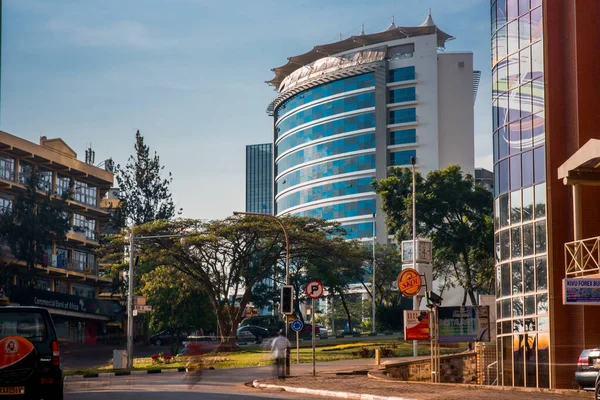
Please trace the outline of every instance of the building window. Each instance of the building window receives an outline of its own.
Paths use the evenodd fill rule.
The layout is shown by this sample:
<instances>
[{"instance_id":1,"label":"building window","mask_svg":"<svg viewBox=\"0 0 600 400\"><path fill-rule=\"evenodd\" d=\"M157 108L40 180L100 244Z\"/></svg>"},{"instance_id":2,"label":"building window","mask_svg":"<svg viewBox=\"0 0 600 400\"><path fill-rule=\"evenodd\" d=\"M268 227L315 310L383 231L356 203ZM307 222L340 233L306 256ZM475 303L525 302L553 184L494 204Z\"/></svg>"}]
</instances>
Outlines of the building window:
<instances>
[{"instance_id":1,"label":"building window","mask_svg":"<svg viewBox=\"0 0 600 400\"><path fill-rule=\"evenodd\" d=\"M95 288L91 286L82 284L81 284L76 283L72 284L72 294L77 296L89 298L94 298L95 294Z\"/></svg>"},{"instance_id":2,"label":"building window","mask_svg":"<svg viewBox=\"0 0 600 400\"><path fill-rule=\"evenodd\" d=\"M51 280L45 278L37 277L35 283L35 288L40 290L51 291L52 291L52 284Z\"/></svg>"},{"instance_id":3,"label":"building window","mask_svg":"<svg viewBox=\"0 0 600 400\"><path fill-rule=\"evenodd\" d=\"M416 87L409 87L405 88L402 88L389 91L389 103L398 103L412 101L416 100Z\"/></svg>"},{"instance_id":4,"label":"building window","mask_svg":"<svg viewBox=\"0 0 600 400\"><path fill-rule=\"evenodd\" d=\"M74 215L73 224L74 228L78 228L76 230L77 233L85 234L86 239L97 241L96 220L88 218L80 214L75 213Z\"/></svg>"},{"instance_id":5,"label":"building window","mask_svg":"<svg viewBox=\"0 0 600 400\"><path fill-rule=\"evenodd\" d=\"M406 67L397 69L389 70L389 82L398 82L411 80L415 80L416 77L415 72L415 66Z\"/></svg>"},{"instance_id":6,"label":"building window","mask_svg":"<svg viewBox=\"0 0 600 400\"><path fill-rule=\"evenodd\" d=\"M413 57L415 52L415 47L414 43L410 43L401 45L388 48L388 60L404 59Z\"/></svg>"},{"instance_id":7,"label":"building window","mask_svg":"<svg viewBox=\"0 0 600 400\"><path fill-rule=\"evenodd\" d=\"M411 144L416 142L416 129L409 129L407 130L394 131L390 132L390 145Z\"/></svg>"},{"instance_id":8,"label":"building window","mask_svg":"<svg viewBox=\"0 0 600 400\"><path fill-rule=\"evenodd\" d=\"M34 166L32 164L22 161L21 161L19 165L19 171L18 182L23 185L27 185L29 180L30 179L32 175L34 170Z\"/></svg>"},{"instance_id":9,"label":"building window","mask_svg":"<svg viewBox=\"0 0 600 400\"><path fill-rule=\"evenodd\" d=\"M56 190L56 194L59 196L63 196L71 190L71 178L68 177L60 174L57 175Z\"/></svg>"},{"instance_id":10,"label":"building window","mask_svg":"<svg viewBox=\"0 0 600 400\"><path fill-rule=\"evenodd\" d=\"M97 188L84 182L79 181L75 181L75 200L81 203L96 207L97 205Z\"/></svg>"},{"instance_id":11,"label":"building window","mask_svg":"<svg viewBox=\"0 0 600 400\"><path fill-rule=\"evenodd\" d=\"M0 214L7 213L5 212L10 212L12 209L12 200L2 197L0 197Z\"/></svg>"},{"instance_id":12,"label":"building window","mask_svg":"<svg viewBox=\"0 0 600 400\"><path fill-rule=\"evenodd\" d=\"M73 252L73 270L90 274L96 272L95 265L95 258L94 254L84 252L75 250Z\"/></svg>"},{"instance_id":13,"label":"building window","mask_svg":"<svg viewBox=\"0 0 600 400\"><path fill-rule=\"evenodd\" d=\"M416 108L405 108L407 109L394 110L389 112L390 125L391 124L405 123L412 122L416 122Z\"/></svg>"},{"instance_id":14,"label":"building window","mask_svg":"<svg viewBox=\"0 0 600 400\"><path fill-rule=\"evenodd\" d=\"M5 155L0 155L0 179L11 180L9 181L14 181L15 167L15 162L14 158L9 157Z\"/></svg>"},{"instance_id":15,"label":"building window","mask_svg":"<svg viewBox=\"0 0 600 400\"><path fill-rule=\"evenodd\" d=\"M398 166L411 165L411 157L416 157L416 150L403 150L405 151L391 152L390 155L390 166Z\"/></svg>"},{"instance_id":16,"label":"building window","mask_svg":"<svg viewBox=\"0 0 600 400\"><path fill-rule=\"evenodd\" d=\"M56 279L55 278L54 283L55 292L58 293L68 294L68 283L64 281Z\"/></svg>"},{"instance_id":17,"label":"building window","mask_svg":"<svg viewBox=\"0 0 600 400\"><path fill-rule=\"evenodd\" d=\"M52 181L53 173L52 171L40 168L38 172L38 189L47 193L51 193L52 191Z\"/></svg>"}]
</instances>

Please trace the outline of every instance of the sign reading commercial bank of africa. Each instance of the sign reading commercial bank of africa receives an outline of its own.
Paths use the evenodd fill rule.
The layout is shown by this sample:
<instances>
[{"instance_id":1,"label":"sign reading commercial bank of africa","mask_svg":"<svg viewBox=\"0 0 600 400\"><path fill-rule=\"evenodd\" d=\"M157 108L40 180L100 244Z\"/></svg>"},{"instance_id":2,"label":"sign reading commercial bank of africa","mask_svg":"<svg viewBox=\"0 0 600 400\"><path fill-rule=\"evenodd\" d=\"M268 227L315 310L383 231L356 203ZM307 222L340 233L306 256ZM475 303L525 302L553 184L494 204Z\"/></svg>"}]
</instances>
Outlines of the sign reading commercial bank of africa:
<instances>
[{"instance_id":1,"label":"sign reading commercial bank of africa","mask_svg":"<svg viewBox=\"0 0 600 400\"><path fill-rule=\"evenodd\" d=\"M440 342L489 342L489 306L468 306L466 307L438 307L438 317Z\"/></svg>"},{"instance_id":2,"label":"sign reading commercial bank of africa","mask_svg":"<svg viewBox=\"0 0 600 400\"><path fill-rule=\"evenodd\" d=\"M600 277L595 277L593 278L567 278L563 279L563 304L568 305L600 305Z\"/></svg>"}]
</instances>

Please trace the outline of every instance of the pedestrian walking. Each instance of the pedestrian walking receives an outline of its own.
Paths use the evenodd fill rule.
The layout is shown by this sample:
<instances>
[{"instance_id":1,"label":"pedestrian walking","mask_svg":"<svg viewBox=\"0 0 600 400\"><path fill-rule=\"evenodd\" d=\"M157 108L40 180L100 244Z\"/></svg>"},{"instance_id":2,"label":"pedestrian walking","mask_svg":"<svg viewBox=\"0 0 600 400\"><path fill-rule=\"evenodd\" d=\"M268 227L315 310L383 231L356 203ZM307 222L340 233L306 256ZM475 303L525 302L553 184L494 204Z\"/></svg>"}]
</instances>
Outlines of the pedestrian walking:
<instances>
[{"instance_id":1,"label":"pedestrian walking","mask_svg":"<svg viewBox=\"0 0 600 400\"><path fill-rule=\"evenodd\" d=\"M277 378L281 379L285 379L286 358L287 354L287 349L291 347L291 342L285 337L285 333L282 329L277 337L272 341L271 352L275 360L275 370Z\"/></svg>"}]
</instances>

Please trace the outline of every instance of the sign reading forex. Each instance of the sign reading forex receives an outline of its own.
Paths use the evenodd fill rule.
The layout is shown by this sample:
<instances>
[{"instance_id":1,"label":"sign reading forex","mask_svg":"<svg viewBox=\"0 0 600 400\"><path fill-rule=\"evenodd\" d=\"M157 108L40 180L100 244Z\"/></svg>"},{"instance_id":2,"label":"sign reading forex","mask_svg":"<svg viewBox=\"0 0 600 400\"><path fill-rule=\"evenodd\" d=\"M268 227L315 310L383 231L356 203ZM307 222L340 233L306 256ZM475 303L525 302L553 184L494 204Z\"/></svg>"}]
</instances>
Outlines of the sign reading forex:
<instances>
[{"instance_id":1,"label":"sign reading forex","mask_svg":"<svg viewBox=\"0 0 600 400\"><path fill-rule=\"evenodd\" d=\"M418 271L412 268L405 268L399 275L397 280L399 289L402 294L407 297L413 297L419 293L422 285L421 277Z\"/></svg>"},{"instance_id":2,"label":"sign reading forex","mask_svg":"<svg viewBox=\"0 0 600 400\"><path fill-rule=\"evenodd\" d=\"M565 278L563 281L563 304L568 305L576 304L577 305L600 305L600 278Z\"/></svg>"}]
</instances>

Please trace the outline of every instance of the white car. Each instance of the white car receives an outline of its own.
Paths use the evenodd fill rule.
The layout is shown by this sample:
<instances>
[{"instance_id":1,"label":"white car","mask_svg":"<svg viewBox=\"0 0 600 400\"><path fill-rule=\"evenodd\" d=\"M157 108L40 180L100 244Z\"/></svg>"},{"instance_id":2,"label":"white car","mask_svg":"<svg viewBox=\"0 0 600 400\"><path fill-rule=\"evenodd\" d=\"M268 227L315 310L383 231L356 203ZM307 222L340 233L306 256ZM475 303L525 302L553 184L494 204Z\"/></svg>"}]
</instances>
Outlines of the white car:
<instances>
[{"instance_id":1,"label":"white car","mask_svg":"<svg viewBox=\"0 0 600 400\"><path fill-rule=\"evenodd\" d=\"M320 332L319 334L319 338L323 339L327 339L328 337L328 331L326 327L322 324L316 324L316 327L318 327Z\"/></svg>"}]
</instances>

